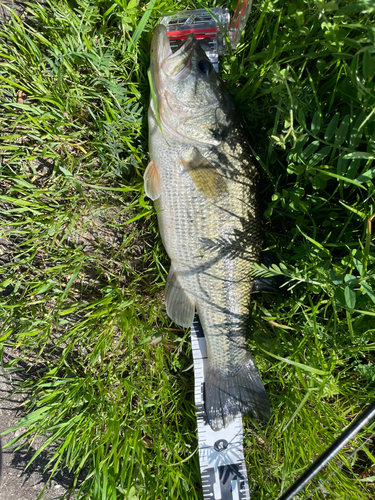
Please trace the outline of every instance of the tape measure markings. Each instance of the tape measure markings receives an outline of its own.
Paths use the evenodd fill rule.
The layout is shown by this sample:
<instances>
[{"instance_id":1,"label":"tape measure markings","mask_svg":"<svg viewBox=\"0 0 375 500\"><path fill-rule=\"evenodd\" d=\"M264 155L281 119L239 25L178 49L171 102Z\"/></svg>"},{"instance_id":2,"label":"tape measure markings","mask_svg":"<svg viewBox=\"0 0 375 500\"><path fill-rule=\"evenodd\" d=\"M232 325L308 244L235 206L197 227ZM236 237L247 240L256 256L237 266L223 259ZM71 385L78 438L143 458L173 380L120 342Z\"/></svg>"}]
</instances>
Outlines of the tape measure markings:
<instances>
[{"instance_id":1,"label":"tape measure markings","mask_svg":"<svg viewBox=\"0 0 375 500\"><path fill-rule=\"evenodd\" d=\"M204 500L250 500L247 474L243 451L243 439L242 416L238 415L228 427L214 432L206 421L204 406L204 369L207 356L207 347L202 328L197 314L196 313L191 330L191 337L194 365L195 384L194 391L197 410L198 450Z\"/></svg>"}]
</instances>

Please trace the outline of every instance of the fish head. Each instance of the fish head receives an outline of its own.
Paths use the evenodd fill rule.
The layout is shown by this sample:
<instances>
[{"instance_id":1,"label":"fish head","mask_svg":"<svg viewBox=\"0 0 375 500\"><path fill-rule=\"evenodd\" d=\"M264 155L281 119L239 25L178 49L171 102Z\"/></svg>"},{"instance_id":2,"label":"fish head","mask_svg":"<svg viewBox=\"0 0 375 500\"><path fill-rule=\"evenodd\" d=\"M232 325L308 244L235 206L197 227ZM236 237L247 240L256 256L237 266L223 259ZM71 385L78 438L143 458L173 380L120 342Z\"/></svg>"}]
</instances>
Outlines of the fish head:
<instances>
[{"instance_id":1,"label":"fish head","mask_svg":"<svg viewBox=\"0 0 375 500\"><path fill-rule=\"evenodd\" d=\"M151 63L150 70L156 98L156 103L163 132L177 137L182 141L192 143L218 145L225 136L231 125L234 109L208 57L192 33L187 37L176 52L172 52L166 28L162 25L158 25L154 30L151 48ZM155 114L155 104L151 98L150 110Z\"/></svg>"}]
</instances>

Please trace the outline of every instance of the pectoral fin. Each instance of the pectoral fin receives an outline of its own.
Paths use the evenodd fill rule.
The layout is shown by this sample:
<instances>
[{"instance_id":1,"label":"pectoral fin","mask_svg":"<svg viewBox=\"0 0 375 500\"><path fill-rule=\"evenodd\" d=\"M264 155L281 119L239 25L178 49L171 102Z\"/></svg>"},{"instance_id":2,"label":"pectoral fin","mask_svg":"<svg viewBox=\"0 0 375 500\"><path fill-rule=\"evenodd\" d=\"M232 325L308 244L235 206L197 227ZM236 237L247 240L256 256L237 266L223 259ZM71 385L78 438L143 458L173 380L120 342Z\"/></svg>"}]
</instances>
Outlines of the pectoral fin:
<instances>
[{"instance_id":1,"label":"pectoral fin","mask_svg":"<svg viewBox=\"0 0 375 500\"><path fill-rule=\"evenodd\" d=\"M222 196L228 193L228 188L225 180L219 173L215 167L199 152L197 148L193 148L191 155L188 157L183 159L182 163L192 179L199 192L206 197L212 199Z\"/></svg>"},{"instance_id":2,"label":"pectoral fin","mask_svg":"<svg viewBox=\"0 0 375 500\"><path fill-rule=\"evenodd\" d=\"M146 195L154 201L160 197L160 190L161 192L159 174L157 169L153 161L151 160L148 165L144 174L144 186Z\"/></svg>"},{"instance_id":3,"label":"pectoral fin","mask_svg":"<svg viewBox=\"0 0 375 500\"><path fill-rule=\"evenodd\" d=\"M168 316L177 324L183 327L190 327L193 321L195 310L195 305L189 298L179 282L178 278L178 274L174 269L173 265L172 265L169 273L165 290L165 302Z\"/></svg>"}]
</instances>

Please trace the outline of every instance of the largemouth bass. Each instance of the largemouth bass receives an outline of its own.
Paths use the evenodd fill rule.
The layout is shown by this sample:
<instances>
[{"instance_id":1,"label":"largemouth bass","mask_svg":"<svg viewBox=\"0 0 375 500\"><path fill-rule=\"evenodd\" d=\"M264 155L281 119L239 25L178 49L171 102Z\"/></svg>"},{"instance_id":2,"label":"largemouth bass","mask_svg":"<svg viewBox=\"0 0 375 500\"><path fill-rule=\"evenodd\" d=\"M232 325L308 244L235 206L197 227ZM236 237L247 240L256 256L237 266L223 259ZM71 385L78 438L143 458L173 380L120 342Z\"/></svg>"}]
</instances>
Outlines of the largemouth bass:
<instances>
[{"instance_id":1,"label":"largemouth bass","mask_svg":"<svg viewBox=\"0 0 375 500\"><path fill-rule=\"evenodd\" d=\"M151 47L151 74L155 95L151 100L149 111L149 143L151 160L144 174L145 192L155 203L162 240L172 262L165 290L166 312L174 322L183 327L191 327L196 308L199 316L207 343L208 356L205 368L205 405L208 422L215 431L227 426L239 412L266 421L270 416L270 406L258 371L247 346L246 337L252 279L249 274L253 263L259 260L262 244L261 217L258 200L259 173L255 165L235 106L219 80L208 58L193 34L189 35L177 51L172 54L166 28L160 24L154 31Z\"/></svg>"}]
</instances>

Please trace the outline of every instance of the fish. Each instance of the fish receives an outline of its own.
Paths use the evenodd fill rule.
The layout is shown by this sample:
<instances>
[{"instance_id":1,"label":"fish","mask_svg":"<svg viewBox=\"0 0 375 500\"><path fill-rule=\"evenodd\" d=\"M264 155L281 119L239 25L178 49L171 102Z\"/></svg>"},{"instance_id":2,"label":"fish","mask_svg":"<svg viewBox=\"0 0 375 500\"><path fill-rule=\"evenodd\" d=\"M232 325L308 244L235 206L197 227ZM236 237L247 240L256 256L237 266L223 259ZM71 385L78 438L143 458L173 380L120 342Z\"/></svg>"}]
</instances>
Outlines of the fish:
<instances>
[{"instance_id":1,"label":"fish","mask_svg":"<svg viewBox=\"0 0 375 500\"><path fill-rule=\"evenodd\" d=\"M180 327L191 327L196 310L207 342L207 357L205 368L204 402L207 422L214 431L227 427L238 414L248 415L262 421L267 421L271 414L270 404L257 368L248 348L249 313L250 295L253 282L251 271L253 264L259 260L262 249L263 237L259 192L260 174L254 162L239 114L232 99L226 91L206 54L192 33L186 38L176 52L172 52L165 25L158 25L153 32L150 56L150 79L153 90L148 113L150 161L144 173L145 194L154 201L162 241L171 262L165 289L165 302L167 315Z\"/></svg>"}]
</instances>

